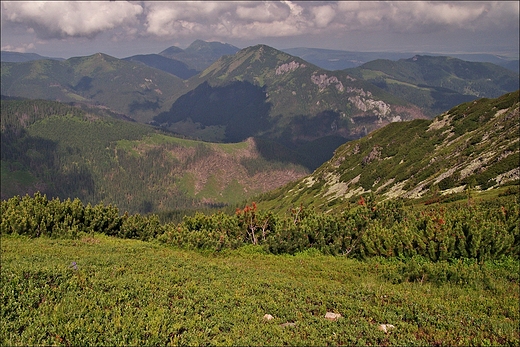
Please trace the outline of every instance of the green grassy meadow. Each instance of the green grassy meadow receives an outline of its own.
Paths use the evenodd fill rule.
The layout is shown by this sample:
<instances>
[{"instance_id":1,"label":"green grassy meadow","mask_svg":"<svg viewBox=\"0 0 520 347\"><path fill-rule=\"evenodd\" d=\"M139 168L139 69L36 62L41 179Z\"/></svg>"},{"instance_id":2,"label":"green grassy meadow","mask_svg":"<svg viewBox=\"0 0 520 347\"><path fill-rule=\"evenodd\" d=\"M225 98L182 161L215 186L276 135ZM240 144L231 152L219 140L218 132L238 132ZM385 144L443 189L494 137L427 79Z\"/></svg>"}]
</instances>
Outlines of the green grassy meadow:
<instances>
[{"instance_id":1,"label":"green grassy meadow","mask_svg":"<svg viewBox=\"0 0 520 347\"><path fill-rule=\"evenodd\" d=\"M77 239L28 238L24 236L2 234L1 239L1 302L0 345L322 345L518 345L520 341L519 324L519 261L508 257L480 263L467 259L433 262L417 257L406 259L371 258L363 261L337 256L325 256L312 249L294 256L266 254L259 246L245 246L238 249L210 252L181 250L155 241L146 242L85 233ZM328 311L343 315L335 321L325 320ZM377 328L381 323L395 326L385 333ZM263 319L264 314L271 314L275 319L268 321Z\"/></svg>"}]
</instances>

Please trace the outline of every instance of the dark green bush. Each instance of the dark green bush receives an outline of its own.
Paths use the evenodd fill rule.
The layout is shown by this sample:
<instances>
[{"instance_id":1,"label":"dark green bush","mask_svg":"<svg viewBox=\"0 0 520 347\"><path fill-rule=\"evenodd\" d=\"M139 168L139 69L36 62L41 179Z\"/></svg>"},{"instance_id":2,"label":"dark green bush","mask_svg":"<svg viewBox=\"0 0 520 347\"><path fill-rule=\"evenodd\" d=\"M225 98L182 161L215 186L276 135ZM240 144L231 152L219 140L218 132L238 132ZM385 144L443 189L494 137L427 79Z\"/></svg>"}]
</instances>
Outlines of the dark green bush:
<instances>
[{"instance_id":1,"label":"dark green bush","mask_svg":"<svg viewBox=\"0 0 520 347\"><path fill-rule=\"evenodd\" d=\"M258 211L255 204L238 210L232 215L221 212L209 215L197 213L193 216L185 216L182 222L161 225L158 217L154 215L148 216L121 214L115 206L109 205L84 206L78 199L61 201L57 199L50 200L38 193L31 197L15 197L2 202L1 233L26 235L30 237L77 237L80 232L96 232L118 237L145 240L157 239L161 242L183 248L219 251L226 249L236 249L246 245L257 246L272 254L294 254L314 248L324 254L348 256L363 259L373 257L409 259L418 256L437 262L469 258L479 261L498 259L503 256L510 256L518 259L520 251L519 209L516 195L509 195L490 201L468 201L451 203L449 209L443 206L421 207L406 206L402 200L392 200L376 204L373 196L359 197L358 206L342 214L332 214L320 213L303 207L292 209L290 214L284 216Z\"/></svg>"},{"instance_id":2,"label":"dark green bush","mask_svg":"<svg viewBox=\"0 0 520 347\"><path fill-rule=\"evenodd\" d=\"M28 195L21 197L17 196L1 202L1 217L0 230L2 234L15 234L33 237L46 236L56 238L77 238L81 232L86 233L102 233L110 236L146 240L151 240L163 232L157 216L128 215L128 212L121 216L117 207L110 205L106 206L102 204L85 206L79 199L61 201L56 198L49 201L46 196L36 192L32 198Z\"/></svg>"}]
</instances>

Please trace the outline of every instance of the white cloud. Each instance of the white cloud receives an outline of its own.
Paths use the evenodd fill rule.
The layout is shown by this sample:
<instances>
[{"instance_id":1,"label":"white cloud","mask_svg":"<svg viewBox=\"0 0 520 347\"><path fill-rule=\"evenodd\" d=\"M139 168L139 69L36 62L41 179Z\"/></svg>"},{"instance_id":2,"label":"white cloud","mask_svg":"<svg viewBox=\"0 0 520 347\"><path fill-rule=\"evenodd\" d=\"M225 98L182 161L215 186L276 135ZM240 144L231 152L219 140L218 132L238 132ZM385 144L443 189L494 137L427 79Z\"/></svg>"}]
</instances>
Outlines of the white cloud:
<instances>
[{"instance_id":1,"label":"white cloud","mask_svg":"<svg viewBox=\"0 0 520 347\"><path fill-rule=\"evenodd\" d=\"M453 1L449 2L427 1L395 1L391 2L339 2L337 18L344 28L365 30L369 31L390 30L398 33L412 30L416 32L430 32L434 30L442 31L446 30L463 29L482 31L493 29L518 28L519 10L519 3L502 1L488 2L479 1L471 2L462 2Z\"/></svg>"},{"instance_id":2,"label":"white cloud","mask_svg":"<svg viewBox=\"0 0 520 347\"><path fill-rule=\"evenodd\" d=\"M210 32L210 29L223 20L229 17L230 10L237 6L232 3L226 2L209 2L191 1L189 2L145 2L146 16L146 22L145 24L147 33L158 36L171 36L179 34L183 34L187 35L203 31Z\"/></svg>"},{"instance_id":3,"label":"white cloud","mask_svg":"<svg viewBox=\"0 0 520 347\"><path fill-rule=\"evenodd\" d=\"M236 8L236 12L238 19L247 21L264 22L273 22L285 20L290 14L289 7L283 4L272 2L265 2L259 3L253 2L251 3L241 4Z\"/></svg>"},{"instance_id":4,"label":"white cloud","mask_svg":"<svg viewBox=\"0 0 520 347\"><path fill-rule=\"evenodd\" d=\"M518 27L519 3L506 1L486 2L390 1L386 2L370 1L309 2L305 1L184 1L131 2L123 1L100 2L68 1L47 2L43 1L2 1L2 22L20 23L33 30L39 38L93 37L102 32L113 29L123 30L132 35L138 34L164 37L197 35L208 36L220 36L224 39L229 38L260 37L266 35L276 37L314 34L329 29L376 31L380 30L402 32L412 30L416 32L457 29L486 30L494 28ZM146 32L140 31L143 25Z\"/></svg>"},{"instance_id":5,"label":"white cloud","mask_svg":"<svg viewBox=\"0 0 520 347\"><path fill-rule=\"evenodd\" d=\"M315 18L315 22L317 26L317 27L322 28L327 27L329 24L334 18L336 14L336 10L333 6L329 5L325 5L323 6L319 6L312 8L312 13L314 14Z\"/></svg>"},{"instance_id":6,"label":"white cloud","mask_svg":"<svg viewBox=\"0 0 520 347\"><path fill-rule=\"evenodd\" d=\"M43 38L88 37L93 37L103 31L122 26L132 25L136 23L137 16L142 13L143 9L140 5L127 2L64 2L60 1L56 2L35 1L27 2L18 1L14 2L8 1L2 1L2 21L6 21L25 24L28 28L32 28L39 37Z\"/></svg>"},{"instance_id":7,"label":"white cloud","mask_svg":"<svg viewBox=\"0 0 520 347\"><path fill-rule=\"evenodd\" d=\"M174 36L187 36L195 33L208 36L226 38L236 38L289 35L295 35L302 26L297 19L302 9L297 5L278 2L247 2L159 2L145 3L146 13L146 27L149 34L163 37Z\"/></svg>"},{"instance_id":8,"label":"white cloud","mask_svg":"<svg viewBox=\"0 0 520 347\"><path fill-rule=\"evenodd\" d=\"M35 47L33 43L28 43L30 44L12 45L2 45L1 48L2 51L8 51L21 53L25 53L30 51L34 49Z\"/></svg>"}]
</instances>

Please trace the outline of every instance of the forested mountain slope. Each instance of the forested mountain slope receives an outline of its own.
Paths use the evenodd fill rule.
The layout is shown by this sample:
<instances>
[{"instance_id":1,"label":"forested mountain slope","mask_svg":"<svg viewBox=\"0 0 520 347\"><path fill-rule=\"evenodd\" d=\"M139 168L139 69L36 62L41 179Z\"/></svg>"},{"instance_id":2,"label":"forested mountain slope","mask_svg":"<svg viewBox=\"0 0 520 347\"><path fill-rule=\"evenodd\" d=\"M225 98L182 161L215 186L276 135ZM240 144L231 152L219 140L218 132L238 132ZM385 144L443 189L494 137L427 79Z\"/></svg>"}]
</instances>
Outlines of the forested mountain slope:
<instances>
[{"instance_id":1,"label":"forested mountain slope","mask_svg":"<svg viewBox=\"0 0 520 347\"><path fill-rule=\"evenodd\" d=\"M468 189L484 190L510 184L519 184L520 174L520 144L519 91L493 99L481 99L459 105L432 120L416 120L409 122L393 123L358 140L347 143L337 149L332 159L321 166L312 175L265 195L262 203L273 208L303 204L313 206L323 210L336 209L355 201L363 194L375 193L378 199L401 197L406 198L419 198L428 194L441 196L447 194L461 192Z\"/></svg>"},{"instance_id":2,"label":"forested mountain slope","mask_svg":"<svg viewBox=\"0 0 520 347\"><path fill-rule=\"evenodd\" d=\"M172 136L147 125L120 120L106 116L106 110L94 108L82 110L76 107L56 102L37 100L1 100L1 189L2 199L39 191L51 197L78 198L85 202L95 203L116 204L123 210L143 213L177 209L190 209L224 205L237 203L253 195L271 190L308 174L304 168L290 162L291 152L279 152L280 148L271 146L268 142L251 139L235 144L221 144L205 143ZM268 158L260 155L259 147L265 153L276 151ZM290 159L283 161L272 158L276 157Z\"/></svg>"}]
</instances>

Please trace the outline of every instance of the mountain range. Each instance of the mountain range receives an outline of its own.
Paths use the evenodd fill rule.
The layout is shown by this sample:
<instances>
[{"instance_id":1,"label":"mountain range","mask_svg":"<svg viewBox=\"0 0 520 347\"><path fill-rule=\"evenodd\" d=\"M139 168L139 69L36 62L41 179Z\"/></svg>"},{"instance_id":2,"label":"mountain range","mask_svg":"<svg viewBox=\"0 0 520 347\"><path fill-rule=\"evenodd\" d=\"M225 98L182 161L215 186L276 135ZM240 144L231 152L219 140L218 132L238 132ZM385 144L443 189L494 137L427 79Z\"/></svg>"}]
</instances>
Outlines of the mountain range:
<instances>
[{"instance_id":1,"label":"mountain range","mask_svg":"<svg viewBox=\"0 0 520 347\"><path fill-rule=\"evenodd\" d=\"M302 47L291 48L280 49L284 52L301 58L326 70L340 70L357 67L370 61L381 59L393 60L406 59L416 55L447 56L471 62L489 62L506 68L519 74L520 64L518 59L494 54L478 53L455 53L445 54L422 52L371 52L349 51L334 49L326 49ZM147 55L151 57L151 64L155 64L153 55L159 55L185 63L189 68L200 72L206 68L223 55L232 55L241 49L226 43L197 40L185 49L176 46L172 46L156 54L146 54L138 55L142 59L146 59ZM2 51L0 60L4 62L23 62L32 60L49 59L64 60L66 59L45 57L34 53L23 53ZM124 59L131 59L138 56L130 56Z\"/></svg>"},{"instance_id":2,"label":"mountain range","mask_svg":"<svg viewBox=\"0 0 520 347\"><path fill-rule=\"evenodd\" d=\"M417 55L440 56L447 56L447 54L439 54L424 52L363 52L300 47L296 48L283 49L284 52L299 57L320 67L329 70L340 70L357 67L364 64L377 59L392 60L406 59ZM486 62L495 64L508 69L519 74L519 60L512 58L498 55L481 53L449 53L450 57L471 62Z\"/></svg>"},{"instance_id":3,"label":"mountain range","mask_svg":"<svg viewBox=\"0 0 520 347\"><path fill-rule=\"evenodd\" d=\"M184 93L184 84L182 79L178 77L145 65L115 58L98 52L92 56L71 58L64 61L48 60L40 60L21 63L1 63L1 94L6 96L53 100L65 102L76 102L107 107L114 111L125 115L143 123L150 120L161 110L168 109L176 98Z\"/></svg>"},{"instance_id":4,"label":"mountain range","mask_svg":"<svg viewBox=\"0 0 520 347\"><path fill-rule=\"evenodd\" d=\"M464 61L447 57L417 56L397 61L380 59L368 62L356 68L333 73L302 59L264 45L259 45L241 50L229 44L197 40L184 50L174 45L157 54L147 54L118 59L100 53L85 57L77 57L64 60L49 60L37 55L8 52L2 52L2 95L55 100L68 102L77 101L104 106L144 123L152 121L158 114L169 110L177 98L190 92L203 82L220 86L241 80L241 74L235 73L218 75L221 63L231 66L244 64L241 59L255 50L265 50L265 55L284 57L278 61L293 62L314 69L314 73L304 78L324 79L318 93L323 94L323 83L333 84L331 79L349 76L349 84L354 79L367 81L394 95L394 102L419 106L421 112L431 117L462 102L479 97L494 97L518 89L518 74L490 64ZM264 62L257 60L243 76L248 76L250 82L271 92L271 99L277 99L279 89L296 94L292 101L281 95L283 105L273 104L273 113L286 117L285 111L315 117L314 109L322 110L328 105L330 111L342 111L355 104L347 100L332 101L324 100L326 104L316 105L321 97L307 87L316 82L286 78L300 73L302 69L282 72L263 81L267 69L277 72L276 57ZM309 52L323 52L315 49L293 49L301 55L309 57ZM375 58L377 53L359 52L359 59ZM338 57L351 52L325 50L329 55ZM404 54L388 53L382 57L400 58ZM18 60L28 60L23 63L8 62L13 55ZM298 94L296 88L305 88L306 95ZM342 97L356 97L345 93ZM297 86L285 84L299 82ZM437 76L435 81L427 77ZM478 78L470 76L477 72ZM344 86L348 83L338 80ZM244 65L237 70L244 70Z\"/></svg>"},{"instance_id":5,"label":"mountain range","mask_svg":"<svg viewBox=\"0 0 520 347\"><path fill-rule=\"evenodd\" d=\"M155 124L188 136L195 133L201 140L232 142L241 141L250 136L267 138L287 146L305 157L305 164L312 169L331 156L333 150L347 139L357 138L389 122L425 117L419 108L382 90L374 85L354 78L342 71L329 72L298 58L264 45L259 45L244 49L231 56L224 56L202 72L187 81L189 92L177 99L169 111L160 113L154 118ZM315 151L309 152L309 144L322 139L319 146L313 145Z\"/></svg>"},{"instance_id":6,"label":"mountain range","mask_svg":"<svg viewBox=\"0 0 520 347\"><path fill-rule=\"evenodd\" d=\"M344 70L354 76L373 83L386 91L402 98L418 106L432 117L460 103L472 100L481 97L495 98L513 90L517 90L520 86L518 75L507 69L491 63L470 62L451 57L439 56L428 56L416 55L410 58L396 61L379 59L366 63L356 68Z\"/></svg>"},{"instance_id":7,"label":"mountain range","mask_svg":"<svg viewBox=\"0 0 520 347\"><path fill-rule=\"evenodd\" d=\"M232 204L259 193L263 193L308 174L330 159L338 147L353 140L364 141L385 129L404 138L423 138L424 125L434 116L456 108L462 102L473 102L480 97L493 98L518 89L518 74L490 63L470 62L448 57L418 56L396 61L375 60L350 69L329 71L300 58L265 45L252 46L241 50L231 45L196 41L186 49L171 47L158 54L142 55L119 59L101 53L64 60L42 59L23 62L2 62L1 79L2 109L2 197L42 189L60 196L82 197L86 201L116 202L124 208L140 212ZM50 106L42 100L32 102L26 99L42 99L60 101ZM401 149L413 152L420 142ZM69 182L60 188L59 182ZM370 191L365 181L364 191ZM10 189L3 188L8 181Z\"/></svg>"}]
</instances>

